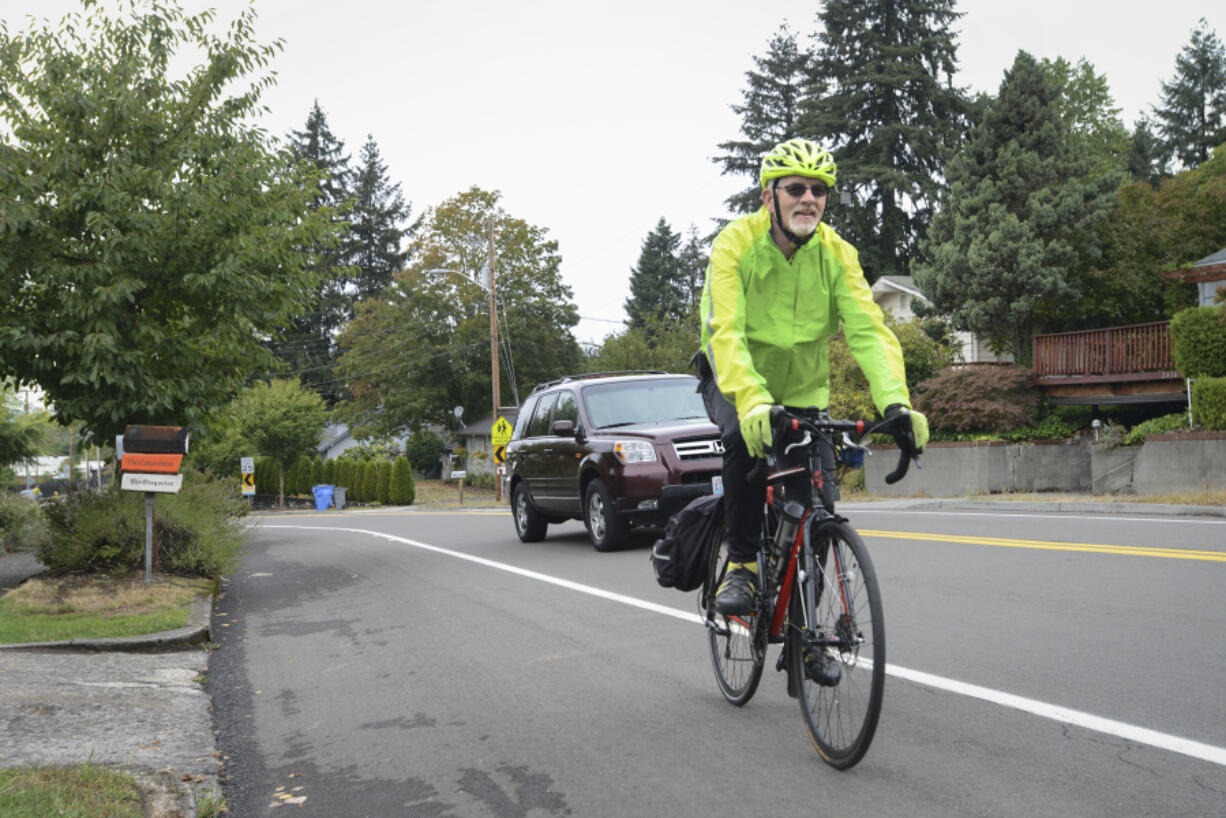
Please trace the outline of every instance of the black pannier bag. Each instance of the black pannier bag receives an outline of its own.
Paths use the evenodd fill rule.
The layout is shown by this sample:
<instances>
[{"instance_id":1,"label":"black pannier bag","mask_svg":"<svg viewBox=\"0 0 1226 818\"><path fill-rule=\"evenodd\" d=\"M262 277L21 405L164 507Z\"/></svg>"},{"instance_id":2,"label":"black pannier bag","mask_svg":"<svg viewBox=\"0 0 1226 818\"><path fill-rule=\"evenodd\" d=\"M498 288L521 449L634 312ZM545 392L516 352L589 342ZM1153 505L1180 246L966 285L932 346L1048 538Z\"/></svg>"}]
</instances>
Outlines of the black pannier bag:
<instances>
[{"instance_id":1,"label":"black pannier bag","mask_svg":"<svg viewBox=\"0 0 1226 818\"><path fill-rule=\"evenodd\" d=\"M684 508L671 517L665 531L665 536L654 543L651 560L656 579L661 586L688 592L697 589L704 581L711 548L715 540L716 527L721 524L722 495L704 495L693 500Z\"/></svg>"}]
</instances>

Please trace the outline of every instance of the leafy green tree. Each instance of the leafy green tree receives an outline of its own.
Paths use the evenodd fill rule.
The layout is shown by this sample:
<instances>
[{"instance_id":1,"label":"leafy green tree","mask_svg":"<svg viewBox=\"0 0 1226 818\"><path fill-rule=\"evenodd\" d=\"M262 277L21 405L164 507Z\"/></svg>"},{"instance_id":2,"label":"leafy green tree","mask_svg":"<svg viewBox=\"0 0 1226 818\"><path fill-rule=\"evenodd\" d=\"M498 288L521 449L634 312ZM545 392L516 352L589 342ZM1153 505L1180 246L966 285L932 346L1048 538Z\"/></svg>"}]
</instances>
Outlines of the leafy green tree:
<instances>
[{"instance_id":1,"label":"leafy green tree","mask_svg":"<svg viewBox=\"0 0 1226 818\"><path fill-rule=\"evenodd\" d=\"M410 436L406 443L406 456L412 468L422 472L428 472L438 463L445 449L444 441L439 435L427 429L419 429Z\"/></svg>"},{"instance_id":2,"label":"leafy green tree","mask_svg":"<svg viewBox=\"0 0 1226 818\"><path fill-rule=\"evenodd\" d=\"M489 224L493 220L500 345L500 406L518 401L518 384L531 385L576 370L583 358L571 330L579 321L570 288L561 281L556 242L547 238L546 230L509 215L499 206L500 194L473 188L428 211L410 250L415 263L396 278L383 297L359 303L355 320L342 331L339 340L343 352L338 369L354 398L336 410L357 436L393 435L433 423L454 423L453 406L464 406L467 417L482 417L491 411L491 381L489 293L477 282L486 279Z\"/></svg>"},{"instance_id":3,"label":"leafy green tree","mask_svg":"<svg viewBox=\"0 0 1226 818\"><path fill-rule=\"evenodd\" d=\"M95 440L108 440L130 423L189 424L226 403L270 361L257 342L306 306L317 281L299 247L325 247L335 234L328 210L310 211L317 178L288 164L254 120L270 77L251 76L267 66L282 44L261 45L252 39L255 12L249 7L219 36L211 35L213 12L188 17L176 2L151 1L133 5L127 18L109 18L96 3L65 17L56 29L44 21L17 35L0 27L0 247L0 376L40 385L61 421L78 420ZM203 61L180 75L170 69L182 54L201 53Z\"/></svg>"},{"instance_id":4,"label":"leafy green tree","mask_svg":"<svg viewBox=\"0 0 1226 818\"><path fill-rule=\"evenodd\" d=\"M1080 279L1101 257L1100 227L1111 211L1121 175L1099 172L1090 157L1077 153L1077 141L1071 138L1061 98L1064 83L1058 73L1021 51L980 121L972 130L966 147L947 167L949 186L941 211L935 216L923 249L929 261L914 265L915 280L939 314L948 314L957 328L973 331L999 347L1011 349L1017 361L1030 361L1032 332L1052 326L1078 297Z\"/></svg>"},{"instance_id":5,"label":"leafy green tree","mask_svg":"<svg viewBox=\"0 0 1226 818\"><path fill-rule=\"evenodd\" d=\"M1092 160L1091 175L1112 175L1117 177L1128 168L1131 138L1120 117L1120 110L1113 98L1106 77L1096 73L1093 66L1083 58L1073 65L1063 58L1044 60L1044 66L1054 73L1062 88L1056 106L1067 127L1068 138L1072 143L1074 152Z\"/></svg>"},{"instance_id":6,"label":"leafy green tree","mask_svg":"<svg viewBox=\"0 0 1226 818\"><path fill-rule=\"evenodd\" d=\"M30 461L38 455L38 448L43 436L43 427L36 416L20 413L17 395L11 390L8 383L0 383L0 469Z\"/></svg>"},{"instance_id":7,"label":"leafy green tree","mask_svg":"<svg viewBox=\"0 0 1226 818\"><path fill-rule=\"evenodd\" d=\"M1089 275L1085 290L1094 297L1082 299L1081 308L1086 311L1088 327L1132 324L1165 319L1189 304L1182 299L1183 287L1166 282L1159 273L1184 267L1226 246L1226 147L1219 147L1209 161L1163 180L1156 188L1145 182L1126 185L1117 192L1114 212L1101 228L1105 257Z\"/></svg>"},{"instance_id":8,"label":"leafy green tree","mask_svg":"<svg viewBox=\"0 0 1226 818\"><path fill-rule=\"evenodd\" d=\"M812 50L799 46L795 34L784 24L772 38L765 57L753 57L757 70L746 72L747 85L742 91L742 103L730 105L731 110L741 118L742 139L723 142L718 147L725 153L712 159L722 167L722 175L746 176L750 183L746 188L725 201L733 213L751 213L761 207L759 175L762 156L776 144L802 134L800 120L805 100L821 94L825 83L811 74Z\"/></svg>"},{"instance_id":9,"label":"leafy green tree","mask_svg":"<svg viewBox=\"0 0 1226 818\"><path fill-rule=\"evenodd\" d=\"M376 497L379 503L385 505L389 504L390 500L390 482L393 466L391 460L383 460L378 463L378 469L376 489Z\"/></svg>"},{"instance_id":10,"label":"leafy green tree","mask_svg":"<svg viewBox=\"0 0 1226 818\"><path fill-rule=\"evenodd\" d=\"M685 320L664 319L643 327L630 327L620 333L609 335L589 357L586 370L595 372L657 369L668 372L691 372L689 361L698 349L698 313L695 309Z\"/></svg>"},{"instance_id":11,"label":"leafy green tree","mask_svg":"<svg viewBox=\"0 0 1226 818\"><path fill-rule=\"evenodd\" d=\"M656 226L642 242L638 264L632 269L629 283L631 295L624 304L631 327L645 328L664 320L682 318L689 294L682 291L678 259L680 236L674 232L662 216Z\"/></svg>"},{"instance_id":12,"label":"leafy green tree","mask_svg":"<svg viewBox=\"0 0 1226 818\"><path fill-rule=\"evenodd\" d=\"M961 143L969 103L952 81L957 69L956 33L951 27L961 16L952 0L826 0L818 14L823 30L817 35L821 45L812 64L812 76L828 83L829 93L807 95L802 133L833 150L839 167L839 190L851 193L848 205L835 195L826 220L859 249L860 261L870 282L884 274L904 274L919 255L919 241L926 231L943 184L943 158Z\"/></svg>"},{"instance_id":13,"label":"leafy green tree","mask_svg":"<svg viewBox=\"0 0 1226 818\"><path fill-rule=\"evenodd\" d=\"M286 463L293 464L301 454L313 452L321 437L326 421L326 411L321 398L311 390L304 389L297 380L276 379L249 388L242 396L236 409L244 435L254 446L258 454L271 458L280 476L278 485L279 507L284 507Z\"/></svg>"},{"instance_id":14,"label":"leafy green tree","mask_svg":"<svg viewBox=\"0 0 1226 818\"><path fill-rule=\"evenodd\" d=\"M392 474L389 483L389 498L388 502L392 505L411 505L415 499L415 483L410 463L406 457L401 456L396 458L393 463Z\"/></svg>"},{"instance_id":15,"label":"leafy green tree","mask_svg":"<svg viewBox=\"0 0 1226 818\"><path fill-rule=\"evenodd\" d=\"M1177 57L1174 77L1161 85L1162 106L1153 108L1168 152L1185 167L1193 167L1208 160L1214 148L1226 141L1226 49L1206 20L1202 17L1189 42Z\"/></svg>"},{"instance_id":16,"label":"leafy green tree","mask_svg":"<svg viewBox=\"0 0 1226 818\"><path fill-rule=\"evenodd\" d=\"M353 193L354 197L349 241L356 285L356 298L365 299L381 295L392 282L394 274L404 268L409 254L403 245L420 224L420 220L406 227L404 223L411 217L411 205L405 202L399 184L390 181L374 136L369 136L361 151L360 166L356 173Z\"/></svg>"}]
</instances>

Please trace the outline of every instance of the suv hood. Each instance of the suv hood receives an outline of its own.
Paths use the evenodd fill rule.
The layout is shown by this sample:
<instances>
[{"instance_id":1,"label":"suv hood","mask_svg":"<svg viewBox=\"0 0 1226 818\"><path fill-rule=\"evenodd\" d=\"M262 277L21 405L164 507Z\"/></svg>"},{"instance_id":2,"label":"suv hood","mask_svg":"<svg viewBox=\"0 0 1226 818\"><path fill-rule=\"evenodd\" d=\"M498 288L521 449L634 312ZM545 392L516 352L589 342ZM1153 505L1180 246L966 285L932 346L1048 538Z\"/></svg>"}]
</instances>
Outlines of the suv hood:
<instances>
[{"instance_id":1,"label":"suv hood","mask_svg":"<svg viewBox=\"0 0 1226 818\"><path fill-rule=\"evenodd\" d=\"M594 429L589 431L590 437L635 437L652 440L669 440L686 437L719 436L719 429L706 418L690 420L679 420L666 423L645 423Z\"/></svg>"}]
</instances>

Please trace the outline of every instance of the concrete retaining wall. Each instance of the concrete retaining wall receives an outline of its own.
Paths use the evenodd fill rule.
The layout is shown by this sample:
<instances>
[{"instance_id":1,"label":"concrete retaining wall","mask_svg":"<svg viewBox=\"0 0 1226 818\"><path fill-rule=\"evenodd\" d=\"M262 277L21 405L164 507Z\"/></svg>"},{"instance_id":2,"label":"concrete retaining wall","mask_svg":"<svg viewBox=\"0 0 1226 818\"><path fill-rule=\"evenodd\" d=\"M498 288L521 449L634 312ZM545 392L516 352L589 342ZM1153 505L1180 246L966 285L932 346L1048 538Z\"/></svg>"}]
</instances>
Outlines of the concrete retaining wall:
<instances>
[{"instance_id":1,"label":"concrete retaining wall","mask_svg":"<svg viewBox=\"0 0 1226 818\"><path fill-rule=\"evenodd\" d=\"M897 463L897 448L884 446L875 447L873 457L866 458L865 474L867 490L879 496L925 496L942 497L1009 492L1049 492L1107 494L1156 494L1226 488L1226 433L1197 433L1150 437L1144 445L1101 450L1086 439L1019 445L1000 443L932 443L921 458L923 469L911 470L903 482L887 487L883 478Z\"/></svg>"}]
</instances>

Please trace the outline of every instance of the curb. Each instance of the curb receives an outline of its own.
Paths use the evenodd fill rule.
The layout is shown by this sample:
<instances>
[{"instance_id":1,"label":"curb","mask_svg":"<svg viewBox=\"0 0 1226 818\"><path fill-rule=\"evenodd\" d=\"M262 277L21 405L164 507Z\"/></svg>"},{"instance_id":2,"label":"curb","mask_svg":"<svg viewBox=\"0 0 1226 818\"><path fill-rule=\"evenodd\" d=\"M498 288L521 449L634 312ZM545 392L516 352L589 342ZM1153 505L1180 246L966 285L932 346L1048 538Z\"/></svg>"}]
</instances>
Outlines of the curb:
<instances>
[{"instance_id":1,"label":"curb","mask_svg":"<svg viewBox=\"0 0 1226 818\"><path fill-rule=\"evenodd\" d=\"M907 507L916 510L990 510L999 511L1011 509L1016 511L1115 514L1133 514L1159 516L1226 517L1226 506L1204 506L1126 502L1116 503L1099 503L1075 501L1016 501L943 500L938 499L917 501Z\"/></svg>"},{"instance_id":2,"label":"curb","mask_svg":"<svg viewBox=\"0 0 1226 818\"><path fill-rule=\"evenodd\" d=\"M197 806L193 790L172 772L167 770L153 772L125 769L125 773L132 777L145 796L145 815L149 818L192 818L197 815Z\"/></svg>"},{"instance_id":3,"label":"curb","mask_svg":"<svg viewBox=\"0 0 1226 818\"><path fill-rule=\"evenodd\" d=\"M212 597L209 593L193 599L190 605L189 625L177 629L139 636L90 639L78 639L61 641L0 644L0 651L49 651L82 652L124 651L128 652L173 650L205 643L211 639Z\"/></svg>"}]
</instances>

